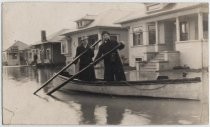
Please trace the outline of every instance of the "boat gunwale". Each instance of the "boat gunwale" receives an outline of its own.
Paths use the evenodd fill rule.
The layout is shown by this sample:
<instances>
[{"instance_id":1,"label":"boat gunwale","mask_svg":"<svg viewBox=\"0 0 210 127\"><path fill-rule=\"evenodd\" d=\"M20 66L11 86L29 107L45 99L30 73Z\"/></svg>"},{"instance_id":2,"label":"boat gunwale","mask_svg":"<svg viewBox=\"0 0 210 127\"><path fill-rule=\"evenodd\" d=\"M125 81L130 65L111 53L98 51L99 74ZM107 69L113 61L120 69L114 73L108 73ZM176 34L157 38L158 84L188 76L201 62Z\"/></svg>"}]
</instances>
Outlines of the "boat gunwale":
<instances>
[{"instance_id":1,"label":"boat gunwale","mask_svg":"<svg viewBox=\"0 0 210 127\"><path fill-rule=\"evenodd\" d=\"M75 80L75 79L69 82L71 83L79 85L83 85L86 84L84 85L95 86L122 86L137 85L135 86L142 85L161 85L166 84L170 85L181 84L185 84L189 83L193 84L194 83L201 82L201 78L199 77L194 77L196 78L191 78L175 79L171 79L155 80L151 80L135 81L111 81L109 82L101 80L95 81L87 81ZM57 76L61 78L64 80L70 79L66 76L60 75ZM55 78L54 80L56 80Z\"/></svg>"}]
</instances>

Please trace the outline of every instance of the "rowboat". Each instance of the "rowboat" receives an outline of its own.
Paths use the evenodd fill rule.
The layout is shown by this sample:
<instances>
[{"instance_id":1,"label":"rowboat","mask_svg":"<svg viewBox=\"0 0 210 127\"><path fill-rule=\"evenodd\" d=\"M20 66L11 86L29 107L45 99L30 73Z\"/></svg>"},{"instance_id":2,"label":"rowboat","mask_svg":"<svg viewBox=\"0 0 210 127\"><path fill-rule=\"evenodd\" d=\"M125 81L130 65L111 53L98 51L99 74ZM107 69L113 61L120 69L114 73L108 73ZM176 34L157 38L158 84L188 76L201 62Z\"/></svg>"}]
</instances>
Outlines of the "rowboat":
<instances>
[{"instance_id":1,"label":"rowboat","mask_svg":"<svg viewBox=\"0 0 210 127\"><path fill-rule=\"evenodd\" d=\"M69 82L64 86L59 90L70 91L68 90L86 92L98 94L116 95L121 96L136 96L151 97L164 98L168 98L187 99L200 100L201 81L200 77L196 77L194 78L172 79L155 80L137 81L113 81L109 82L105 81L99 79L95 81L83 81L76 79L73 80ZM55 87L61 84L70 78L68 76L58 75L53 81L53 86Z\"/></svg>"}]
</instances>

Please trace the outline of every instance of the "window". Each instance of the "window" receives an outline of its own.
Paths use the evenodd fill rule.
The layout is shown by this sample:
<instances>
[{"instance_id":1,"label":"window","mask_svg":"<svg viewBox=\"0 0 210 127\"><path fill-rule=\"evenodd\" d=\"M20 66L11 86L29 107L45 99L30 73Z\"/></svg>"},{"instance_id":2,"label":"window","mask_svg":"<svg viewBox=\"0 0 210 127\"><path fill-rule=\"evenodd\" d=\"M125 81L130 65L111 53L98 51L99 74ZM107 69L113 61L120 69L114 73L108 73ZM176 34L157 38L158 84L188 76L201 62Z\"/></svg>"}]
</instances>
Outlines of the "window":
<instances>
[{"instance_id":1,"label":"window","mask_svg":"<svg viewBox=\"0 0 210 127\"><path fill-rule=\"evenodd\" d=\"M68 52L68 41L66 39L62 41L61 44L61 53L63 54L67 54Z\"/></svg>"},{"instance_id":2,"label":"window","mask_svg":"<svg viewBox=\"0 0 210 127\"><path fill-rule=\"evenodd\" d=\"M77 21L77 28L82 28L87 26L93 21L91 20L79 20L81 21Z\"/></svg>"},{"instance_id":3,"label":"window","mask_svg":"<svg viewBox=\"0 0 210 127\"><path fill-rule=\"evenodd\" d=\"M139 45L143 45L143 33L141 32L137 32L139 33L133 33L133 46Z\"/></svg>"},{"instance_id":4,"label":"window","mask_svg":"<svg viewBox=\"0 0 210 127\"><path fill-rule=\"evenodd\" d=\"M41 50L38 50L37 48L37 54L38 60L40 60Z\"/></svg>"},{"instance_id":5,"label":"window","mask_svg":"<svg viewBox=\"0 0 210 127\"><path fill-rule=\"evenodd\" d=\"M152 25L148 25L149 37L149 44L155 44L156 42L156 35L155 24L150 24Z\"/></svg>"},{"instance_id":6,"label":"window","mask_svg":"<svg viewBox=\"0 0 210 127\"><path fill-rule=\"evenodd\" d=\"M82 27L82 21L78 21L77 23L77 27L80 28Z\"/></svg>"},{"instance_id":7,"label":"window","mask_svg":"<svg viewBox=\"0 0 210 127\"><path fill-rule=\"evenodd\" d=\"M135 27L133 30L133 46L139 45L143 45L143 34L142 27Z\"/></svg>"},{"instance_id":8,"label":"window","mask_svg":"<svg viewBox=\"0 0 210 127\"><path fill-rule=\"evenodd\" d=\"M135 61L138 62L142 62L142 58L135 58Z\"/></svg>"},{"instance_id":9,"label":"window","mask_svg":"<svg viewBox=\"0 0 210 127\"><path fill-rule=\"evenodd\" d=\"M12 54L12 59L17 59L17 53L12 53L11 56Z\"/></svg>"},{"instance_id":10,"label":"window","mask_svg":"<svg viewBox=\"0 0 210 127\"><path fill-rule=\"evenodd\" d=\"M118 41L119 40L118 37L120 35L112 34L110 36L111 41L112 40Z\"/></svg>"},{"instance_id":11,"label":"window","mask_svg":"<svg viewBox=\"0 0 210 127\"><path fill-rule=\"evenodd\" d=\"M184 41L188 40L188 32L189 34L188 22L180 22L180 41Z\"/></svg>"},{"instance_id":12,"label":"window","mask_svg":"<svg viewBox=\"0 0 210 127\"><path fill-rule=\"evenodd\" d=\"M208 39L208 21L204 20L203 23L203 35L204 39Z\"/></svg>"},{"instance_id":13,"label":"window","mask_svg":"<svg viewBox=\"0 0 210 127\"><path fill-rule=\"evenodd\" d=\"M50 54L51 56L50 49L48 49L47 48L46 52L45 56L46 54L45 58L47 59L51 59L51 58Z\"/></svg>"}]
</instances>

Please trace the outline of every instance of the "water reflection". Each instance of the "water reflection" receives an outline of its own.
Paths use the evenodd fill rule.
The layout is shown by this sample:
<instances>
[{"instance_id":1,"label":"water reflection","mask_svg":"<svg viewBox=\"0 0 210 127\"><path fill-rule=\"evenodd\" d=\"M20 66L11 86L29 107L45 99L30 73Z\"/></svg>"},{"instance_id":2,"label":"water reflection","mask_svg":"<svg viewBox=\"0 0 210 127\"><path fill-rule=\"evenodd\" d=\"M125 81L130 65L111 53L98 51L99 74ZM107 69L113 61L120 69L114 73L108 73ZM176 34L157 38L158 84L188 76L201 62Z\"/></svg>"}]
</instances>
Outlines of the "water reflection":
<instances>
[{"instance_id":1,"label":"water reflection","mask_svg":"<svg viewBox=\"0 0 210 127\"><path fill-rule=\"evenodd\" d=\"M80 123L83 124L96 124L96 120L94 115L95 109L95 105L94 105L90 103L88 104L85 103L81 104L81 109L80 110L82 113L82 117Z\"/></svg>"},{"instance_id":2,"label":"water reflection","mask_svg":"<svg viewBox=\"0 0 210 127\"><path fill-rule=\"evenodd\" d=\"M123 115L125 111L125 109L121 107L116 107L108 106L107 109L107 124L112 125L112 124L116 125L120 124L123 118Z\"/></svg>"},{"instance_id":3,"label":"water reflection","mask_svg":"<svg viewBox=\"0 0 210 127\"><path fill-rule=\"evenodd\" d=\"M81 117L80 124L97 124L120 125L118 124L127 125L131 125L154 124L181 124L180 120L188 121L188 123L195 124L200 122L201 105L200 101L192 101L163 99L135 98L107 97L109 96L97 96L90 94L79 94L74 92L70 92L71 96L69 96L69 93L62 92L58 92L54 95L65 99L61 102L64 102L69 105L69 101L76 103L80 105ZM104 112L96 113L101 106Z\"/></svg>"},{"instance_id":4,"label":"water reflection","mask_svg":"<svg viewBox=\"0 0 210 127\"><path fill-rule=\"evenodd\" d=\"M54 68L44 67L39 69L35 67L27 67L23 66L25 67L3 67L4 78L8 79L12 79L18 81L22 81L26 79L33 81L35 81L40 84L41 84L48 80L55 72L59 71L60 68L62 68L62 67L58 67Z\"/></svg>"},{"instance_id":5,"label":"water reflection","mask_svg":"<svg viewBox=\"0 0 210 127\"><path fill-rule=\"evenodd\" d=\"M65 91L56 91L52 97L41 95L35 97L32 95L33 91L53 75L53 73L59 70L58 68L44 68L40 69L27 67L15 68L4 67L3 70L3 79L7 82L3 84L5 89L3 94L4 98L3 104L10 108L14 106L14 109L18 109L16 113L16 118L13 118L13 124L18 123L25 117L23 123L38 124L42 123L51 124L68 124L111 125L138 125L151 124L155 125L164 124L199 124L208 122L208 79L208 73L203 73L191 72L187 75L190 77L202 77L204 97L201 101L191 101L171 99L157 99L133 97L118 97L87 94L79 92ZM159 75L167 75L172 78L182 77L182 71L177 71L176 73L170 72L148 73L141 73L133 71L133 72L126 73L127 79L132 80L136 80L155 79ZM7 85L16 83L20 85L17 86L5 88ZM50 87L50 85L44 89L45 93ZM48 120L42 120L45 116ZM38 102L41 100L46 100L43 102ZM97 74L101 74L100 70ZM29 117L25 114L30 114ZM38 114L42 116L37 116Z\"/></svg>"}]
</instances>

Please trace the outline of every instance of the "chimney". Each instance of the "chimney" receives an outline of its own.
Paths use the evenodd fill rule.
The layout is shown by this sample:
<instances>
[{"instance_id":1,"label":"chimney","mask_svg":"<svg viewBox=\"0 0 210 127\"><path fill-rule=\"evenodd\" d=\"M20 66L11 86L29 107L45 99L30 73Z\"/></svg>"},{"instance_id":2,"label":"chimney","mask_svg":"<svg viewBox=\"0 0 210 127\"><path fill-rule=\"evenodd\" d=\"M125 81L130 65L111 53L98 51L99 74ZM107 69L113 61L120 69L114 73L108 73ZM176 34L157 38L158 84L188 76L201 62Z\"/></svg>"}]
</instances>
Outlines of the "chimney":
<instances>
[{"instance_id":1,"label":"chimney","mask_svg":"<svg viewBox=\"0 0 210 127\"><path fill-rule=\"evenodd\" d=\"M43 30L41 32L41 40L42 42L46 42L47 41L46 36L46 32L47 31Z\"/></svg>"}]
</instances>

